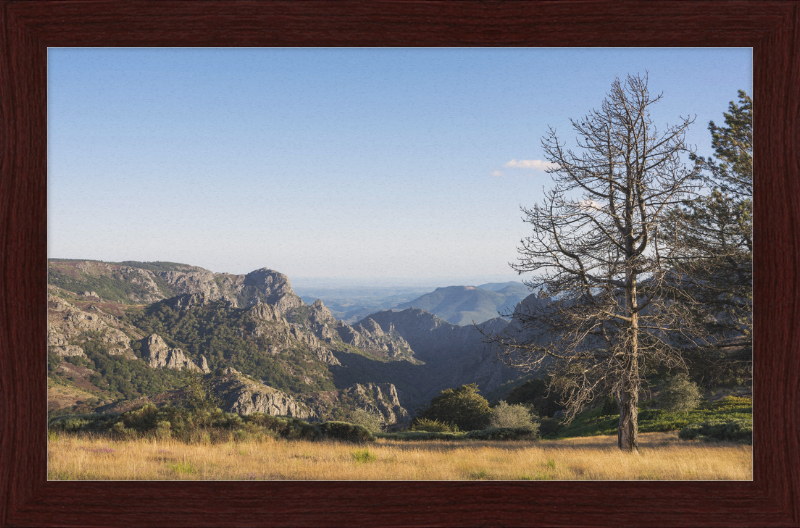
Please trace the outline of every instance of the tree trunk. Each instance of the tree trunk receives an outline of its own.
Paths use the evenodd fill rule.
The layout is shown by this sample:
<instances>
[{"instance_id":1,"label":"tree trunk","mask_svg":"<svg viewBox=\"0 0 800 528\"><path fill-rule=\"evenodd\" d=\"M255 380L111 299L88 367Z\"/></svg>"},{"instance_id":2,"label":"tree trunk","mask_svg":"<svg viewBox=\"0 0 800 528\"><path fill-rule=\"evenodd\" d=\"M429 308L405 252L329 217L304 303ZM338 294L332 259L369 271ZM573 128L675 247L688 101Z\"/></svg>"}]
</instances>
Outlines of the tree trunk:
<instances>
[{"instance_id":1,"label":"tree trunk","mask_svg":"<svg viewBox=\"0 0 800 528\"><path fill-rule=\"evenodd\" d=\"M635 386L630 380L626 380L625 388L620 392L619 401L620 415L618 429L618 446L620 450L628 452L638 451L638 386Z\"/></svg>"}]
</instances>

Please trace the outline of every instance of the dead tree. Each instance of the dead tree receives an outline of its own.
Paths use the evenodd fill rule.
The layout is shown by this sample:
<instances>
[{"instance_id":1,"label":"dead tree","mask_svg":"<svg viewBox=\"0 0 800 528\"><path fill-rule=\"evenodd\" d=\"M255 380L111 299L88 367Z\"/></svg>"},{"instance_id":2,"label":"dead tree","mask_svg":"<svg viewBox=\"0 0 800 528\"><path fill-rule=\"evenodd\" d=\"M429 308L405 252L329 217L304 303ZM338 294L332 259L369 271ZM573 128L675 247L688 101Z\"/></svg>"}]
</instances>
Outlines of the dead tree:
<instances>
[{"instance_id":1,"label":"dead tree","mask_svg":"<svg viewBox=\"0 0 800 528\"><path fill-rule=\"evenodd\" d=\"M561 381L568 422L587 404L613 391L619 402L618 446L623 451L638 450L637 405L646 367L658 364L670 368L685 368L679 351L689 341L696 343L701 334L686 316L691 303L684 299L679 304L670 299L670 293L682 281L680 272L668 264L678 248L665 246L657 232L667 212L693 191L693 179L700 166L685 164L682 157L692 153L685 143L685 131L694 119L685 118L659 132L651 119L648 109L662 98L649 93L646 78L628 76L624 83L617 78L600 109L570 123L577 134L578 154L565 148L553 129L541 140L554 185L532 209L522 207L524 221L532 225L532 235L520 242L518 262L510 265L519 273L534 273L526 285L549 294L550 302L522 306L516 315L515 331L486 336L501 347L503 361L510 366L527 370L549 369Z\"/></svg>"}]
</instances>

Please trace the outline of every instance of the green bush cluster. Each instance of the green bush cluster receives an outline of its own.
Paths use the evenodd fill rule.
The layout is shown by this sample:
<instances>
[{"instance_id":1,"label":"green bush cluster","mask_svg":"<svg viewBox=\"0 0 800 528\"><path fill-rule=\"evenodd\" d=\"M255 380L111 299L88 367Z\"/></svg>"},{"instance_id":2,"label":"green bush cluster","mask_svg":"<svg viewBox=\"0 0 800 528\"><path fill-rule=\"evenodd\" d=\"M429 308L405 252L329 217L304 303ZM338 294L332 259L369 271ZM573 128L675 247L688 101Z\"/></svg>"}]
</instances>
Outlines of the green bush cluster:
<instances>
[{"instance_id":1,"label":"green bush cluster","mask_svg":"<svg viewBox=\"0 0 800 528\"><path fill-rule=\"evenodd\" d=\"M108 414L93 414L71 415L58 416L49 420L48 430L54 432L100 431L108 429L117 419L119 415L110 413Z\"/></svg>"},{"instance_id":2,"label":"green bush cluster","mask_svg":"<svg viewBox=\"0 0 800 528\"><path fill-rule=\"evenodd\" d=\"M702 400L702 396L698 387L695 383L691 382L687 374L681 373L669 379L663 386L658 399L661 409L668 411L685 413L697 407Z\"/></svg>"},{"instance_id":3,"label":"green bush cluster","mask_svg":"<svg viewBox=\"0 0 800 528\"><path fill-rule=\"evenodd\" d=\"M478 394L479 390L477 384L473 383L455 389L449 388L441 391L440 395L434 398L427 407L420 409L417 414L418 417L455 425L462 431L479 430L488 427L492 411L487 400Z\"/></svg>"},{"instance_id":4,"label":"green bush cluster","mask_svg":"<svg viewBox=\"0 0 800 528\"><path fill-rule=\"evenodd\" d=\"M434 432L442 432L449 433L460 432L457 426L452 424L424 418L416 417L412 421L408 430L411 431Z\"/></svg>"},{"instance_id":5,"label":"green bush cluster","mask_svg":"<svg viewBox=\"0 0 800 528\"><path fill-rule=\"evenodd\" d=\"M536 431L525 427L491 427L486 429L470 431L466 434L466 438L476 440L519 440L536 438Z\"/></svg>"},{"instance_id":6,"label":"green bush cluster","mask_svg":"<svg viewBox=\"0 0 800 528\"><path fill-rule=\"evenodd\" d=\"M371 412L365 409L358 408L351 412L349 417L346 421L353 424L358 425L363 427L372 433L380 432L383 428L383 418L378 412Z\"/></svg>"},{"instance_id":7,"label":"green bush cluster","mask_svg":"<svg viewBox=\"0 0 800 528\"><path fill-rule=\"evenodd\" d=\"M690 424L679 431L679 438L686 440L697 439L709 441L727 441L747 444L752 445L752 424L744 420L738 419L733 419L729 420L713 420L700 423Z\"/></svg>"},{"instance_id":8,"label":"green bush cluster","mask_svg":"<svg viewBox=\"0 0 800 528\"><path fill-rule=\"evenodd\" d=\"M539 433L540 437L545 438L553 438L557 436L559 432L563 429L563 425L557 420L553 418L542 418L539 424Z\"/></svg>"},{"instance_id":9,"label":"green bush cluster","mask_svg":"<svg viewBox=\"0 0 800 528\"><path fill-rule=\"evenodd\" d=\"M706 407L711 410L717 412L731 412L752 414L752 398L748 397L727 396L716 401L708 403Z\"/></svg>"},{"instance_id":10,"label":"green bush cluster","mask_svg":"<svg viewBox=\"0 0 800 528\"><path fill-rule=\"evenodd\" d=\"M352 424L345 422L340 422L335 421L331 422L325 422L317 425L323 437L333 439L359 443L366 442L375 442L375 436L367 429L359 425Z\"/></svg>"},{"instance_id":11,"label":"green bush cluster","mask_svg":"<svg viewBox=\"0 0 800 528\"><path fill-rule=\"evenodd\" d=\"M372 433L362 426L343 422L330 422L312 424L298 418L255 413L245 416L234 413L226 413L219 409L207 410L169 406L157 407L151 403L122 414L97 414L62 416L49 420L49 432L105 432L120 438L136 438L143 437L180 439L188 442L195 441L216 443L232 440L241 441L253 438L267 437L302 440L317 440L325 438L361 443L376 441Z\"/></svg>"},{"instance_id":12,"label":"green bush cluster","mask_svg":"<svg viewBox=\"0 0 800 528\"><path fill-rule=\"evenodd\" d=\"M560 399L560 395L555 391L548 391L548 387L552 378L549 376L545 378L538 378L526 381L525 383L512 389L505 401L509 404L529 404L533 406L538 416L545 417L552 417L555 412L564 408L556 402Z\"/></svg>"},{"instance_id":13,"label":"green bush cluster","mask_svg":"<svg viewBox=\"0 0 800 528\"><path fill-rule=\"evenodd\" d=\"M48 350L48 373L55 373L62 360L60 356L54 352Z\"/></svg>"},{"instance_id":14,"label":"green bush cluster","mask_svg":"<svg viewBox=\"0 0 800 528\"><path fill-rule=\"evenodd\" d=\"M162 302L151 305L141 312L127 314L124 320L147 335L157 332L169 346L183 349L189 358L197 363L200 353L204 355L212 369L229 366L263 381L268 385L283 391L306 392L334 390L326 365L304 347L286 350L281 354L279 359L264 353L264 349L272 344L268 336L257 336L253 333L257 324L245 309L230 308L224 301L219 301L187 310L177 310ZM311 386L306 383L306 378L316 380Z\"/></svg>"},{"instance_id":15,"label":"green bush cluster","mask_svg":"<svg viewBox=\"0 0 800 528\"><path fill-rule=\"evenodd\" d=\"M86 358L74 358L73 363L92 369L95 373L89 376L89 381L99 388L112 394L121 396L127 399L134 399L142 395L154 394L184 385L185 381L181 372L170 369L154 369L141 361L128 359L123 356L109 356L107 352L107 346L96 340L97 336L87 332L79 336L80 345L86 354Z\"/></svg>"},{"instance_id":16,"label":"green bush cluster","mask_svg":"<svg viewBox=\"0 0 800 528\"><path fill-rule=\"evenodd\" d=\"M603 399L602 414L605 415L618 415L620 411L618 403L614 394L610 393Z\"/></svg>"},{"instance_id":17,"label":"green bush cluster","mask_svg":"<svg viewBox=\"0 0 800 528\"><path fill-rule=\"evenodd\" d=\"M504 401L500 401L492 410L489 427L496 428L511 428L526 429L534 432L538 431L539 425L535 413L529 405L518 404L510 405Z\"/></svg>"}]
</instances>

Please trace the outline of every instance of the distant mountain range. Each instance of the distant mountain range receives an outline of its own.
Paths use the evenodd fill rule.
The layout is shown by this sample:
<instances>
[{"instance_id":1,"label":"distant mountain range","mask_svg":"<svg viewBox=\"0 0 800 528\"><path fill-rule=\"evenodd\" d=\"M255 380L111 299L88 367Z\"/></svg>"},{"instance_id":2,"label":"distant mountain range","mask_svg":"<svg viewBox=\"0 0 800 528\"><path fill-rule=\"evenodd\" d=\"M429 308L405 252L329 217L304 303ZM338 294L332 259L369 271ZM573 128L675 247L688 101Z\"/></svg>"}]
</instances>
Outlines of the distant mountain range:
<instances>
[{"instance_id":1,"label":"distant mountain range","mask_svg":"<svg viewBox=\"0 0 800 528\"><path fill-rule=\"evenodd\" d=\"M73 412L118 411L147 402L161 404L181 398L187 371L206 376L226 411L286 414L312 419L344 419L358 407L380 412L387 424L406 422L418 405L426 403L442 389L476 382L485 393L522 377L498 362L496 353L473 326L456 326L425 310L414 300L414 308L377 311L351 325L335 318L320 299L308 304L295 294L286 275L265 268L243 275L216 273L194 266L165 262L110 262L52 259L48 263L48 410ZM512 283L470 289L466 287L441 288L429 294L441 297L434 309L452 311L487 315L490 301L493 311L513 306L515 292L525 287ZM501 331L509 322L496 318L485 322L486 329ZM471 304L469 298L488 299Z\"/></svg>"},{"instance_id":2,"label":"distant mountain range","mask_svg":"<svg viewBox=\"0 0 800 528\"><path fill-rule=\"evenodd\" d=\"M378 311L385 310L406 302L430 291L430 287L395 287L389 286L367 287L307 287L295 288L295 292L307 303L312 303L315 299L320 299L336 318L348 324L352 324Z\"/></svg>"},{"instance_id":3,"label":"distant mountain range","mask_svg":"<svg viewBox=\"0 0 800 528\"><path fill-rule=\"evenodd\" d=\"M513 312L516 305L530 294L529 288L518 282L508 282L506 283L490 283L477 286L457 286L441 287L432 292L421 296L411 301L394 306L392 310L403 310L409 308L418 308L436 315L442 319L453 324L462 326L482 323L500 316L509 315Z\"/></svg>"}]
</instances>

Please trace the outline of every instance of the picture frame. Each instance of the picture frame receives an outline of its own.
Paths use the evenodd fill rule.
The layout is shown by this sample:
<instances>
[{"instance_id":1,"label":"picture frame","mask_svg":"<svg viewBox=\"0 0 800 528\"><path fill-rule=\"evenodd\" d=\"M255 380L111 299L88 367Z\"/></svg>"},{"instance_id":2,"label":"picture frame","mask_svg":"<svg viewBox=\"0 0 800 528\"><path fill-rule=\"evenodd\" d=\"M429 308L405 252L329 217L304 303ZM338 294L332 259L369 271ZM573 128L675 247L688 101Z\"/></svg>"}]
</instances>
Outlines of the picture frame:
<instances>
[{"instance_id":1,"label":"picture frame","mask_svg":"<svg viewBox=\"0 0 800 528\"><path fill-rule=\"evenodd\" d=\"M777 526L800 526L800 331L796 326L799 303L800 207L800 88L800 1L619 2L413 1L184 1L0 0L0 112L3 150L0 159L0 390L0 526L408 526ZM755 218L754 475L753 482L191 482L48 482L46 474L46 376L47 108L47 47L261 47L395 46L674 47L753 47L755 113Z\"/></svg>"}]
</instances>

